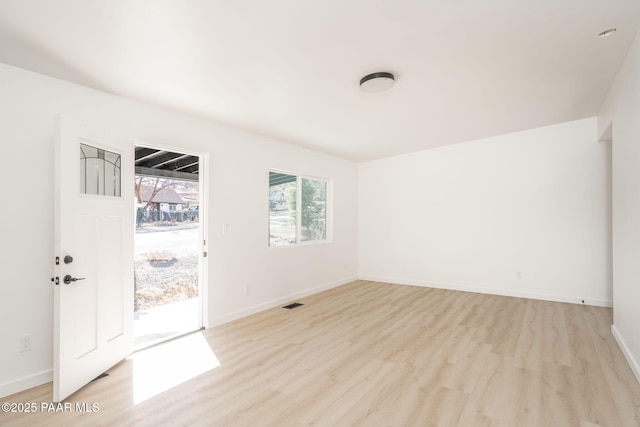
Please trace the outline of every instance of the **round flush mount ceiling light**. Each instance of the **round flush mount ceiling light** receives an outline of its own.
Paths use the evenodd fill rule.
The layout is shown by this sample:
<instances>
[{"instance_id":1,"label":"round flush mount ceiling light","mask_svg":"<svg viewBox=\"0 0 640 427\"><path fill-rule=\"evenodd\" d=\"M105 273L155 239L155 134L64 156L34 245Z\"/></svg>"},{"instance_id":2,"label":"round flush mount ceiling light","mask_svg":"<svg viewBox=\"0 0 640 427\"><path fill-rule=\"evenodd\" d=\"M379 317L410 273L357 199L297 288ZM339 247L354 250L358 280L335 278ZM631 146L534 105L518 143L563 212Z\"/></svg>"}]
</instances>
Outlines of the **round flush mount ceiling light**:
<instances>
[{"instance_id":1,"label":"round flush mount ceiling light","mask_svg":"<svg viewBox=\"0 0 640 427\"><path fill-rule=\"evenodd\" d=\"M607 37L616 32L616 28L613 28L606 30L598 34L598 37L602 38Z\"/></svg>"},{"instance_id":2,"label":"round flush mount ceiling light","mask_svg":"<svg viewBox=\"0 0 640 427\"><path fill-rule=\"evenodd\" d=\"M364 76L360 81L360 86L363 91L368 92L378 92L386 90L390 88L394 85L395 79L393 74L386 72L377 72Z\"/></svg>"}]
</instances>

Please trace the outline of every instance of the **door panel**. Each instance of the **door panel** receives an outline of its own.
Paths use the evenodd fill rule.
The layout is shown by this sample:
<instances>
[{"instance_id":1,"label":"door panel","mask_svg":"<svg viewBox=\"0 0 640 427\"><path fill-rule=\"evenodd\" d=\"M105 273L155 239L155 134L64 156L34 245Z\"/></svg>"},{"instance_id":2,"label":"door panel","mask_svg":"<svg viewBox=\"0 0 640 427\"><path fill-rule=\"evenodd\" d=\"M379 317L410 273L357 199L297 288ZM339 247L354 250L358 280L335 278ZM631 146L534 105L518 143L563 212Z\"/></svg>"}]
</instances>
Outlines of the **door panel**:
<instances>
[{"instance_id":1,"label":"door panel","mask_svg":"<svg viewBox=\"0 0 640 427\"><path fill-rule=\"evenodd\" d=\"M97 274L102 292L101 298L105 298L102 307L110 311L101 316L104 320L102 325L106 341L111 341L125 334L125 317L132 318L133 314L132 308L128 313L124 313L124 307L122 303L125 298L132 300L132 295L125 296L123 286L109 286L109 284L118 282L124 275L123 266L119 253L108 250L108 248L122 246L121 236L125 233L125 229L122 218L116 216L101 218L97 229L99 238L102 244L98 246L98 259L102 260L101 267ZM126 230L130 235L133 230Z\"/></svg>"},{"instance_id":2,"label":"door panel","mask_svg":"<svg viewBox=\"0 0 640 427\"><path fill-rule=\"evenodd\" d=\"M66 118L57 118L55 153L55 253L61 262L55 267L59 282L54 291L54 401L61 401L128 355L132 348L134 199L133 184L133 144L131 140L89 130ZM63 262L65 256L72 256L72 262ZM74 279L65 284L65 275Z\"/></svg>"}]
</instances>

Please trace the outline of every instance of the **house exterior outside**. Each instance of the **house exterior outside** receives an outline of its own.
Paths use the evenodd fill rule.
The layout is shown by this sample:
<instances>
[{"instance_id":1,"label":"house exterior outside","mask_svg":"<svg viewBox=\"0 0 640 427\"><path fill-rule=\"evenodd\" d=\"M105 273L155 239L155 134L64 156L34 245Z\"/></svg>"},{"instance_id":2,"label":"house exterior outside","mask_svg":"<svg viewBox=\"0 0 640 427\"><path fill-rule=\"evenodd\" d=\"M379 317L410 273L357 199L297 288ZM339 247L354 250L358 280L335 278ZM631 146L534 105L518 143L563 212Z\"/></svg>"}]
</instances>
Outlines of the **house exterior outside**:
<instances>
[{"instance_id":1,"label":"house exterior outside","mask_svg":"<svg viewBox=\"0 0 640 427\"><path fill-rule=\"evenodd\" d=\"M162 189L152 198L153 188L149 186L141 186L137 208L139 209L138 219L144 221L182 220L182 218L177 218L171 214L179 212L186 208L187 204L172 188L168 188Z\"/></svg>"}]
</instances>

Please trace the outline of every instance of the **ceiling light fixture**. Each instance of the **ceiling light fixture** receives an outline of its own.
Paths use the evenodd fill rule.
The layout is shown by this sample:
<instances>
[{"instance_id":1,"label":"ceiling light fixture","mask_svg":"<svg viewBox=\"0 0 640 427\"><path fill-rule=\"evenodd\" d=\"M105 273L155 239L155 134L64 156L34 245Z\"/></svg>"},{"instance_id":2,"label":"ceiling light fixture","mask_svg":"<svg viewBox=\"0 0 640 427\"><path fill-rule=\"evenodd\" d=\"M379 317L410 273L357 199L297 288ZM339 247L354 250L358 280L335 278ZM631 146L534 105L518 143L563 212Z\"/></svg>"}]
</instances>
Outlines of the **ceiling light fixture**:
<instances>
[{"instance_id":1,"label":"ceiling light fixture","mask_svg":"<svg viewBox=\"0 0 640 427\"><path fill-rule=\"evenodd\" d=\"M363 91L368 92L378 92L386 90L390 88L394 85L395 79L393 74L386 72L377 72L364 76L360 81L360 86Z\"/></svg>"},{"instance_id":2,"label":"ceiling light fixture","mask_svg":"<svg viewBox=\"0 0 640 427\"><path fill-rule=\"evenodd\" d=\"M612 28L598 34L598 37L601 38L607 37L617 31L616 28Z\"/></svg>"}]
</instances>

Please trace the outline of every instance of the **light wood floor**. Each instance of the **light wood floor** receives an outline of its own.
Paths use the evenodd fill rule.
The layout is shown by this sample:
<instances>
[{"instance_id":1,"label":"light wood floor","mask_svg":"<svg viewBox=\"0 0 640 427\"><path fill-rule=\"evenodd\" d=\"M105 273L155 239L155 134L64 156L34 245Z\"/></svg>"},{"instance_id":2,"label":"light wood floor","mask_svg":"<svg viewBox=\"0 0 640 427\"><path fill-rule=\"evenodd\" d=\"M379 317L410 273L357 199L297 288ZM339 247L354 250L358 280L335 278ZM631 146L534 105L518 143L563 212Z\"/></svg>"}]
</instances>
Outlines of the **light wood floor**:
<instances>
[{"instance_id":1,"label":"light wood floor","mask_svg":"<svg viewBox=\"0 0 640 427\"><path fill-rule=\"evenodd\" d=\"M610 332L612 309L361 281L298 300L306 305L292 310L275 308L201 333L221 365L154 397L134 405L134 360L127 360L110 370L110 376L90 384L70 398L68 402L98 402L99 413L68 413L0 414L0 423L14 426L53 425L113 426L118 425L290 426L305 425L334 426L640 426L640 388ZM47 384L1 400L13 402L51 402L51 384ZM189 352L164 365L157 375L162 376L174 366L189 366L194 363Z\"/></svg>"}]
</instances>

